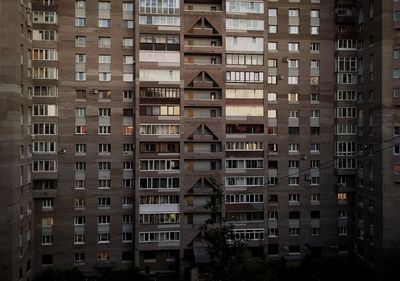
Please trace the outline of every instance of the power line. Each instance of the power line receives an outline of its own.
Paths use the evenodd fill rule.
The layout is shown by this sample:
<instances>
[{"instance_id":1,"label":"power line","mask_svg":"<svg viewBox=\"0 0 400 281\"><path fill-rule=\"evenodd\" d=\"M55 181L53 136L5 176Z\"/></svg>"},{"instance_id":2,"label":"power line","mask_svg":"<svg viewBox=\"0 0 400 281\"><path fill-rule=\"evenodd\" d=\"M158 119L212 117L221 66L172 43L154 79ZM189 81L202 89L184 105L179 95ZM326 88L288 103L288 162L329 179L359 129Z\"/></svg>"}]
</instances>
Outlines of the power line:
<instances>
[{"instance_id":1,"label":"power line","mask_svg":"<svg viewBox=\"0 0 400 281\"><path fill-rule=\"evenodd\" d=\"M314 168L312 166L311 168L307 168L294 173L283 176L277 179L277 184L275 185L265 185L253 188L250 187L248 190L238 193L234 193L234 195L241 195L252 194L252 193L265 190L266 187L275 187L279 186L280 181L295 175L300 175L305 172L309 171ZM393 140L397 138L400 138L400 136L395 136L395 137L381 141L381 142L373 144L371 144L371 148ZM331 168L335 166L335 162L325 167L320 167L318 171L325 170ZM325 165L336 161L339 158L335 158L328 161L321 163L320 162L320 166ZM357 156L349 158L350 159L358 160L358 159L362 158L369 157L369 155L359 155L361 156ZM393 145L391 145L391 146L377 150L373 151L373 153L374 153L386 150L393 147ZM201 206L203 207L199 207L191 209L190 212L194 212L198 210L201 210L205 208L205 206Z\"/></svg>"}]
</instances>

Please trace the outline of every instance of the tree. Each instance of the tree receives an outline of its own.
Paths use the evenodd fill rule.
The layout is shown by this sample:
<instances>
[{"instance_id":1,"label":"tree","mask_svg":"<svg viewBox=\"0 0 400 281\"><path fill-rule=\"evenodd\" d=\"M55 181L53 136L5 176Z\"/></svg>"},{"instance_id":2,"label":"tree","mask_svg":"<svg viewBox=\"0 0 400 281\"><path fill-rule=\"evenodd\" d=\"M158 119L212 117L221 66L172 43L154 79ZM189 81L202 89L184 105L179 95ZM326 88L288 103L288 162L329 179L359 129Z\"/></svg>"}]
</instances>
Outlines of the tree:
<instances>
[{"instance_id":1,"label":"tree","mask_svg":"<svg viewBox=\"0 0 400 281\"><path fill-rule=\"evenodd\" d=\"M249 270L245 255L245 250L247 246L246 242L242 239L236 237L231 224L226 224L222 217L221 209L223 197L223 190L221 184L217 183L215 179L211 177L209 180L213 186L214 192L213 196L206 206L211 212L214 219L206 221L201 227L204 237L208 244L208 252L210 259L210 281L242 281L249 280ZM209 227L214 224L216 218L220 225Z\"/></svg>"},{"instance_id":2,"label":"tree","mask_svg":"<svg viewBox=\"0 0 400 281\"><path fill-rule=\"evenodd\" d=\"M101 271L101 274L97 281L140 281L145 280L145 279L138 269L133 267L131 267L127 269L115 270L107 270Z\"/></svg>"},{"instance_id":3,"label":"tree","mask_svg":"<svg viewBox=\"0 0 400 281\"><path fill-rule=\"evenodd\" d=\"M249 270L246 258L244 253L247 246L246 242L236 237L235 236L232 225L223 225L223 226L207 230L205 230L205 238L208 243L208 251L210 259L210 271L211 275L210 280L215 281L242 281L249 280Z\"/></svg>"},{"instance_id":4,"label":"tree","mask_svg":"<svg viewBox=\"0 0 400 281\"><path fill-rule=\"evenodd\" d=\"M42 272L39 276L34 279L36 281L83 281L85 280L84 276L81 271L80 271L76 268L62 270L58 269L49 268Z\"/></svg>"}]
</instances>

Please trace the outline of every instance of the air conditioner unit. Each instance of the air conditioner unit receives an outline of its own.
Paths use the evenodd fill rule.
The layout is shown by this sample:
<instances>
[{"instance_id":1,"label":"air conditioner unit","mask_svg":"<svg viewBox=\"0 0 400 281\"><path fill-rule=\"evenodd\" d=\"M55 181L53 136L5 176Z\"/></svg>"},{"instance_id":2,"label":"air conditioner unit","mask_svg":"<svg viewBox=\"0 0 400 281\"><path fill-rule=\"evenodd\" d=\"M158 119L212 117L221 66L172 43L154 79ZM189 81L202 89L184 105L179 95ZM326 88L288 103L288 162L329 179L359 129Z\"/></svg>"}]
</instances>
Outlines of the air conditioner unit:
<instances>
[{"instance_id":1,"label":"air conditioner unit","mask_svg":"<svg viewBox=\"0 0 400 281\"><path fill-rule=\"evenodd\" d=\"M67 152L67 148L63 148L61 149L60 149L59 153L62 154L66 154Z\"/></svg>"},{"instance_id":2,"label":"air conditioner unit","mask_svg":"<svg viewBox=\"0 0 400 281\"><path fill-rule=\"evenodd\" d=\"M98 90L93 90L92 89L91 94L95 94L93 95L98 94Z\"/></svg>"},{"instance_id":3,"label":"air conditioner unit","mask_svg":"<svg viewBox=\"0 0 400 281\"><path fill-rule=\"evenodd\" d=\"M303 160L307 160L307 155L303 155L305 154L301 155L301 158L299 159Z\"/></svg>"},{"instance_id":4,"label":"air conditioner unit","mask_svg":"<svg viewBox=\"0 0 400 281\"><path fill-rule=\"evenodd\" d=\"M283 57L282 61L285 63L288 63L288 57Z\"/></svg>"},{"instance_id":5,"label":"air conditioner unit","mask_svg":"<svg viewBox=\"0 0 400 281\"><path fill-rule=\"evenodd\" d=\"M278 77L279 80L283 80L284 78L283 74L279 74Z\"/></svg>"}]
</instances>

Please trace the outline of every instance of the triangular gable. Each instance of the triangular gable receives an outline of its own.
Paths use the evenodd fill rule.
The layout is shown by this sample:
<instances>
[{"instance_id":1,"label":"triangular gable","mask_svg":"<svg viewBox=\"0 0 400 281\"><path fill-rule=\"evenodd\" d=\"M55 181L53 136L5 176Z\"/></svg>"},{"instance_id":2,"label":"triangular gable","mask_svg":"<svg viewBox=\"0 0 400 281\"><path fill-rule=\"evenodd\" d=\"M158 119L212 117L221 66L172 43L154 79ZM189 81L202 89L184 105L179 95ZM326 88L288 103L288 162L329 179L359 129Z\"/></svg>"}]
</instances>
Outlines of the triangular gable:
<instances>
[{"instance_id":1,"label":"triangular gable","mask_svg":"<svg viewBox=\"0 0 400 281\"><path fill-rule=\"evenodd\" d=\"M219 33L215 27L211 24L209 20L204 17L200 17L198 21L196 21L194 25L193 24L191 28L189 28L188 33L194 33L194 29L212 29L212 34L219 34Z\"/></svg>"},{"instance_id":2,"label":"triangular gable","mask_svg":"<svg viewBox=\"0 0 400 281\"><path fill-rule=\"evenodd\" d=\"M186 139L191 140L195 140L194 135L199 136L212 136L212 140L218 140L218 138L209 128L206 124L202 124Z\"/></svg>"},{"instance_id":3,"label":"triangular gable","mask_svg":"<svg viewBox=\"0 0 400 281\"><path fill-rule=\"evenodd\" d=\"M196 83L200 83L202 82L211 84L212 82L214 88L215 87L220 87L218 83L205 71L201 71L188 83L188 87L194 87L195 82Z\"/></svg>"}]
</instances>

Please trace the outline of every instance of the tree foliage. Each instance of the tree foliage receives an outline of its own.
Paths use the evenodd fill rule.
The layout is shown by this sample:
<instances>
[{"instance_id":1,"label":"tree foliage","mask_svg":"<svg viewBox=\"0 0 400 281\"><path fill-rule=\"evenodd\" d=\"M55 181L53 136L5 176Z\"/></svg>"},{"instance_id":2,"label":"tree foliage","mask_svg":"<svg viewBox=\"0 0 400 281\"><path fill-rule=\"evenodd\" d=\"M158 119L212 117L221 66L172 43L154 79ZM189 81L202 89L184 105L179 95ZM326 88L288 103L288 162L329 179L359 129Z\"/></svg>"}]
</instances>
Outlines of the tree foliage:
<instances>
[{"instance_id":1,"label":"tree foliage","mask_svg":"<svg viewBox=\"0 0 400 281\"><path fill-rule=\"evenodd\" d=\"M83 281L87 280L84 277L83 273L76 268L62 270L58 269L49 268L44 271L39 276L34 279L36 281Z\"/></svg>"},{"instance_id":2,"label":"tree foliage","mask_svg":"<svg viewBox=\"0 0 400 281\"><path fill-rule=\"evenodd\" d=\"M223 226L211 229L205 231L205 238L208 243L208 251L210 259L210 281L242 281L249 280L249 270L246 258L244 252L247 246L245 241L236 238L234 234L232 225L223 225Z\"/></svg>"}]
</instances>

